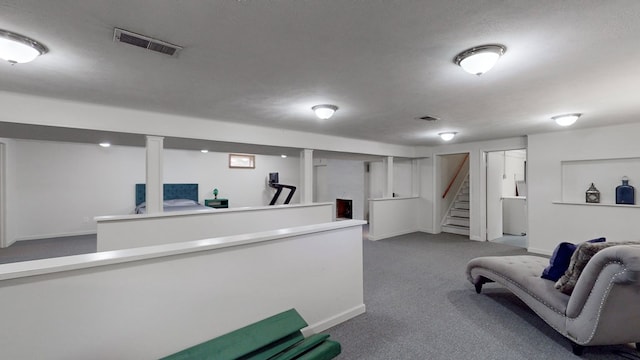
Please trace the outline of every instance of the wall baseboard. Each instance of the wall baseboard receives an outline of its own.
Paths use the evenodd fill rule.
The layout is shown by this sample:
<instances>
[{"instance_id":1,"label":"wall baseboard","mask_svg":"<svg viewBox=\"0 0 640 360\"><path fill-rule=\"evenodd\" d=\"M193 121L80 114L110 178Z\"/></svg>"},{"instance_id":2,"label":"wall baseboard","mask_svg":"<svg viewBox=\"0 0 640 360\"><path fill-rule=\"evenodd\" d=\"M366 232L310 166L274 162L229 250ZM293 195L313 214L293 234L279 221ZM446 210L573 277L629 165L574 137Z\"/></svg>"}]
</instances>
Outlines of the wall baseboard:
<instances>
[{"instance_id":1,"label":"wall baseboard","mask_svg":"<svg viewBox=\"0 0 640 360\"><path fill-rule=\"evenodd\" d=\"M410 229L408 230L404 230L397 232L385 234L384 235L372 236L370 232L368 238L368 239L374 241L380 240L392 237L403 235L420 231L421 230L415 229Z\"/></svg>"},{"instance_id":2,"label":"wall baseboard","mask_svg":"<svg viewBox=\"0 0 640 360\"><path fill-rule=\"evenodd\" d=\"M471 237L470 235L470 240L479 241L484 241L480 236L472 235Z\"/></svg>"},{"instance_id":3,"label":"wall baseboard","mask_svg":"<svg viewBox=\"0 0 640 360\"><path fill-rule=\"evenodd\" d=\"M86 231L67 233L50 234L42 235L31 236L16 238L13 242L20 241L24 241L37 240L53 238L64 237L76 236L89 235L95 235L98 233L97 232L93 230L91 231Z\"/></svg>"},{"instance_id":4,"label":"wall baseboard","mask_svg":"<svg viewBox=\"0 0 640 360\"><path fill-rule=\"evenodd\" d=\"M329 318L316 323L309 326L301 330L304 336L307 337L307 336L319 333L341 323L351 319L366 312L366 308L365 304L360 304L360 305Z\"/></svg>"},{"instance_id":5,"label":"wall baseboard","mask_svg":"<svg viewBox=\"0 0 640 360\"><path fill-rule=\"evenodd\" d=\"M419 228L418 231L430 234L436 234L435 230L432 228Z\"/></svg>"}]
</instances>

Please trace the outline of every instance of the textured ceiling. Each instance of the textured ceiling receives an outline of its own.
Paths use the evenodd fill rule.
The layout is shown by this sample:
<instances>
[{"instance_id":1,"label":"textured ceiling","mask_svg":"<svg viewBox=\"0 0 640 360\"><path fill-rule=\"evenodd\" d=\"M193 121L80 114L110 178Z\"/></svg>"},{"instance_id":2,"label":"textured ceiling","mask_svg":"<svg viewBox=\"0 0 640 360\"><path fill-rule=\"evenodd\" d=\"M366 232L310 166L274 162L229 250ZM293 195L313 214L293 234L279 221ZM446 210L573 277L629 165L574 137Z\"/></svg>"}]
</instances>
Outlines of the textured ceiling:
<instances>
[{"instance_id":1,"label":"textured ceiling","mask_svg":"<svg viewBox=\"0 0 640 360\"><path fill-rule=\"evenodd\" d=\"M0 28L22 33L47 45L51 52L28 64L0 64L0 90L228 121L350 137L404 145L440 145L437 132L458 131L455 143L518 136L540 132L561 131L549 118L560 113L580 112L585 114L573 128L597 126L638 121L640 84L635 71L639 60L640 0L563 0L518 1L472 0L440 1L412 0L217 0L117 0L69 1L16 0L0 2ZM508 50L494 69L480 77L468 74L451 62L458 52L484 43L502 43ZM185 47L175 58L112 41L115 26ZM332 119L321 121L312 116L311 105L328 102L341 107ZM416 118L428 114L441 120L430 123Z\"/></svg>"}]
</instances>

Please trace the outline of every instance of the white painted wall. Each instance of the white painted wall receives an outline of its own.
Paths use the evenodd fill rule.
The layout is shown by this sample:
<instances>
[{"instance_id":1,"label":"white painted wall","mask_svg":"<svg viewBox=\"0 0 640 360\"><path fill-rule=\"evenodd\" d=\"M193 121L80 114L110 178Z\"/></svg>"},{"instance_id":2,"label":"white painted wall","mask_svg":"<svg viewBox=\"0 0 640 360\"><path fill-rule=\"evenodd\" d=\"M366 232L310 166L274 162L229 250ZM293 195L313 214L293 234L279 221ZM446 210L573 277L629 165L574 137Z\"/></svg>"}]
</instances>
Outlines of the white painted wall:
<instances>
[{"instance_id":1,"label":"white painted wall","mask_svg":"<svg viewBox=\"0 0 640 360\"><path fill-rule=\"evenodd\" d=\"M533 135L529 135L528 160L528 180L529 193L527 198L529 219L529 251L550 254L560 241L578 242L604 235L608 241L621 241L638 240L640 229L640 207L592 205L583 204L584 196L579 197L581 205L570 205L553 203L563 199L562 168L562 161L614 159L640 157L640 148L638 144L638 134L640 134L640 123ZM574 177L568 178L564 188L572 186L584 194L593 179L602 179L600 190L610 189L618 184L614 179L623 176L622 169L607 184L603 173L607 171L604 167L595 166L588 172L580 172L580 178ZM632 179L637 189L640 185L640 173L637 178ZM632 165L627 168L632 171L638 171ZM568 201L575 200L573 196Z\"/></svg>"},{"instance_id":2,"label":"white painted wall","mask_svg":"<svg viewBox=\"0 0 640 360\"><path fill-rule=\"evenodd\" d=\"M365 166L363 161L331 159L319 159L315 163L314 169L316 172L316 181L318 188L316 191L316 201L336 203L336 199L348 199L352 200L352 209L353 219L364 220L365 178Z\"/></svg>"},{"instance_id":3,"label":"white painted wall","mask_svg":"<svg viewBox=\"0 0 640 360\"><path fill-rule=\"evenodd\" d=\"M316 203L312 204L282 205L246 208L224 209L208 212L169 212L161 214L115 216L111 217L97 217L97 251L103 251L155 245L255 232L330 222L335 220L334 212L335 207L334 203Z\"/></svg>"},{"instance_id":4,"label":"white painted wall","mask_svg":"<svg viewBox=\"0 0 640 360\"><path fill-rule=\"evenodd\" d=\"M403 197L415 195L416 194L412 194L412 178L411 161L404 159L394 159L393 174L393 192L398 196ZM386 170L382 161L378 162L371 162L369 175L370 183L370 191L369 198L382 198L383 196L386 183Z\"/></svg>"},{"instance_id":5,"label":"white painted wall","mask_svg":"<svg viewBox=\"0 0 640 360\"><path fill-rule=\"evenodd\" d=\"M395 197L389 198L372 199L369 201L370 207L370 213L369 240L378 240L391 237L415 232L420 230L418 223L421 216L418 212L419 206L419 197Z\"/></svg>"},{"instance_id":6,"label":"white painted wall","mask_svg":"<svg viewBox=\"0 0 640 360\"><path fill-rule=\"evenodd\" d=\"M417 224L420 231L431 233L434 233L434 208L435 204L434 197L434 160L432 156L431 158L423 158L418 160L419 179L418 190L419 194L418 203L418 217Z\"/></svg>"},{"instance_id":7,"label":"white painted wall","mask_svg":"<svg viewBox=\"0 0 640 360\"><path fill-rule=\"evenodd\" d=\"M15 177L15 173L16 163L15 159L12 139L0 138L0 142L5 143L5 169L0 169L0 170L5 172L4 176L5 184L4 205L5 217L4 221L5 229L5 234L4 244L0 244L0 246L9 246L15 241L16 235L15 236L16 228L15 224L16 218L15 214L8 211L16 201L15 196L17 193L17 187Z\"/></svg>"},{"instance_id":8,"label":"white painted wall","mask_svg":"<svg viewBox=\"0 0 640 360\"><path fill-rule=\"evenodd\" d=\"M393 192L395 196L402 197L406 197L418 195L412 193L412 187L413 183L412 174L412 164L410 159L394 159L394 165L393 169L394 175L393 185L394 183Z\"/></svg>"},{"instance_id":9,"label":"white painted wall","mask_svg":"<svg viewBox=\"0 0 640 360\"><path fill-rule=\"evenodd\" d=\"M322 331L364 312L363 294L362 221L351 220L319 225L201 241L0 265L0 289L2 326L0 330L0 350L3 359L157 359L292 308L296 309L311 326L304 330L305 335Z\"/></svg>"},{"instance_id":10,"label":"white painted wall","mask_svg":"<svg viewBox=\"0 0 640 360\"><path fill-rule=\"evenodd\" d=\"M9 199L7 213L10 224L9 239L16 240L83 234L96 232L95 216L130 214L134 208L134 183L145 183L145 148L118 146L103 148L96 145L39 141L14 140L8 144ZM266 187L266 178L269 172L279 172L281 181L294 185L298 183L299 170L298 158L292 157L284 159L278 156L268 156L256 155L256 169L228 169L228 153L203 153L192 151L164 149L164 183L199 183L200 201L213 197L212 189L219 188L219 198L228 198L231 207L257 206L267 205L276 190ZM298 197L294 196L292 203L298 202Z\"/></svg>"},{"instance_id":11,"label":"white painted wall","mask_svg":"<svg viewBox=\"0 0 640 360\"><path fill-rule=\"evenodd\" d=\"M506 151L502 154L505 156L503 165L505 168L503 174L507 176L502 183L503 185L502 196L516 196L516 181L525 181L525 170L526 150L513 150L511 151Z\"/></svg>"}]
</instances>

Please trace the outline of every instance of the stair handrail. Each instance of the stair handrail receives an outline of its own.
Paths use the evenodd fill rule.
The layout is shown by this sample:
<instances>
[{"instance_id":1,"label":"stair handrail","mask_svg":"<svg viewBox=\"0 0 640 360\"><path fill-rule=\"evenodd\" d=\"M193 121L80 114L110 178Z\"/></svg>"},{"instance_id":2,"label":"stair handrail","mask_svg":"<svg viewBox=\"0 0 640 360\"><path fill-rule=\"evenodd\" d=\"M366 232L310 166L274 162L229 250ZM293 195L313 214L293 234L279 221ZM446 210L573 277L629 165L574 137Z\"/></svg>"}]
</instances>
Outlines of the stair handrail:
<instances>
[{"instance_id":1,"label":"stair handrail","mask_svg":"<svg viewBox=\"0 0 640 360\"><path fill-rule=\"evenodd\" d=\"M449 183L447 187L442 196L442 198L445 198L448 193L453 185L457 177L460 173L463 167L469 156L469 154L467 153L464 158L462 162L460 164L455 174Z\"/></svg>"}]
</instances>

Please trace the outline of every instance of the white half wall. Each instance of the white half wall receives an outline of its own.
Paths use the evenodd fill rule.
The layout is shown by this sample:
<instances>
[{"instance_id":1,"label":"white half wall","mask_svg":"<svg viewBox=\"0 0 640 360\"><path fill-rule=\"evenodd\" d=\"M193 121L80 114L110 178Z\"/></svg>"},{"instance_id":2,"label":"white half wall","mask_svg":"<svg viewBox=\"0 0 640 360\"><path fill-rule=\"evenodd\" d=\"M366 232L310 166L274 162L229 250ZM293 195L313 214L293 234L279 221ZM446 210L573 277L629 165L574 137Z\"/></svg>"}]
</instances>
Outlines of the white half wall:
<instances>
[{"instance_id":1,"label":"white half wall","mask_svg":"<svg viewBox=\"0 0 640 360\"><path fill-rule=\"evenodd\" d=\"M418 212L419 204L419 197L397 197L393 198L387 198L373 199L369 200L370 208L369 235L369 240L378 240L419 231L418 221L420 216Z\"/></svg>"},{"instance_id":2,"label":"white half wall","mask_svg":"<svg viewBox=\"0 0 640 360\"><path fill-rule=\"evenodd\" d=\"M569 203L563 203L562 162L571 161L636 158L640 156L638 137L640 133L640 124L629 124L625 125L612 126L534 135L529 135L528 162L528 196L529 232L528 230L529 251L550 254L559 242L566 241L575 243L603 236L609 241L637 241L640 233L640 206L613 205L592 205L584 203L584 193L592 181L600 179L600 189L610 194L619 183L606 181L610 168L594 166L588 171L578 172L567 178L566 188L571 187L582 193L581 197L568 197ZM640 184L640 178L631 178L630 183L636 187L636 200ZM619 173L614 176L620 178L628 173L618 167ZM606 199L610 204L614 202L611 195ZM629 170L638 171L630 162Z\"/></svg>"},{"instance_id":3,"label":"white half wall","mask_svg":"<svg viewBox=\"0 0 640 360\"><path fill-rule=\"evenodd\" d=\"M363 291L362 221L350 220L312 226L183 243L0 265L0 290L2 327L0 331L0 347L3 359L38 359L61 360L88 359L157 359L263 319L294 307L311 326L303 331L307 334L319 332L364 312Z\"/></svg>"},{"instance_id":4,"label":"white half wall","mask_svg":"<svg viewBox=\"0 0 640 360\"><path fill-rule=\"evenodd\" d=\"M334 221L334 204L328 203L317 203L315 204L281 205L251 208L227 209L199 212L170 212L158 214L115 216L97 217L97 251L115 250L180 242L216 237L316 224Z\"/></svg>"}]
</instances>

